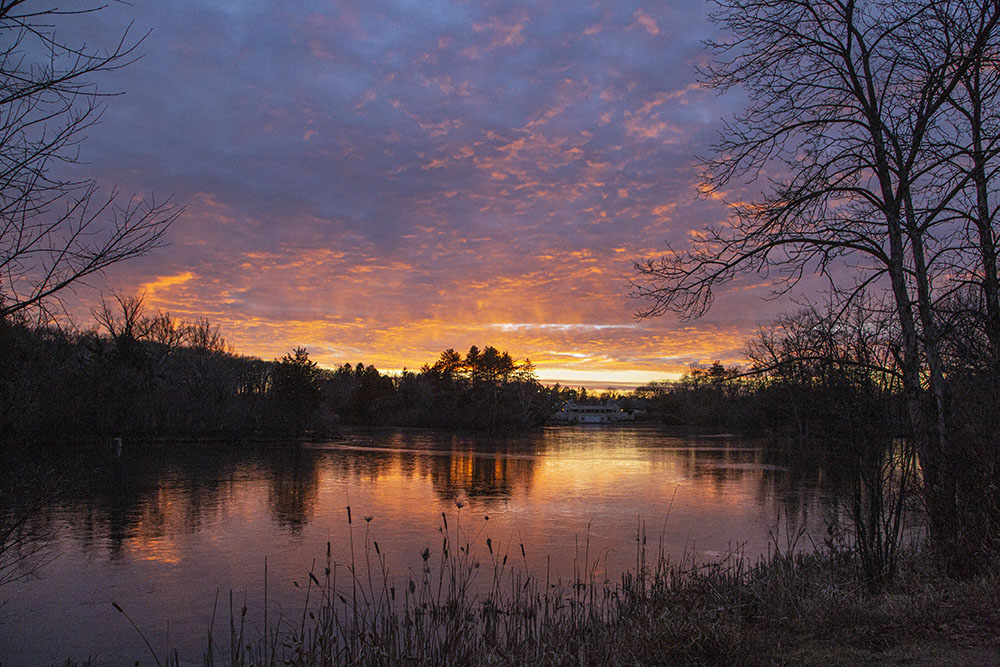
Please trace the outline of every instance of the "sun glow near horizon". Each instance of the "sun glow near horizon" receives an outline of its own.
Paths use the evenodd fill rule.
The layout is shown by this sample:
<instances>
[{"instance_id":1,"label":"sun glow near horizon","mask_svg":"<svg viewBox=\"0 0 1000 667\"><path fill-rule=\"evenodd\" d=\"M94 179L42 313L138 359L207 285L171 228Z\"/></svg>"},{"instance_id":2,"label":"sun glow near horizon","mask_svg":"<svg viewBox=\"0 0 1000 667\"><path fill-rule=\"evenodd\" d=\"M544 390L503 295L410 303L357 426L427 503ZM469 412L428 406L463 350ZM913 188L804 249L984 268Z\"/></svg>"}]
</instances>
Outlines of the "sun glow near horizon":
<instances>
[{"instance_id":1,"label":"sun glow near horizon","mask_svg":"<svg viewBox=\"0 0 1000 667\"><path fill-rule=\"evenodd\" d=\"M220 80L206 53L232 31L261 25L252 9L198 16L204 37L193 41L183 17L170 3L108 8L108 15L137 13L140 24L154 25L143 60L120 73L125 96L115 99L85 145L95 178L140 192L170 192L187 210L169 232L169 246L110 270L99 290L146 295L147 306L190 321L208 317L239 353L273 360L302 345L322 367L364 363L384 371L432 364L443 350L491 345L534 363L541 381L602 386L629 386L678 375L694 365L740 362L745 338L761 320L760 291L718 296L715 312L697 323L634 320L637 303L626 298L634 260L663 254L663 242L683 243L690 230L724 222L730 213L722 200L699 198L696 154L715 137L717 118L727 115L728 102L697 85L690 57L708 31L700 5L644 3L643 12L608 5L565 8L554 23L550 12L529 3L519 7L524 30L515 44L495 34L497 7L467 4L442 24L436 13L406 12L406 30L370 33L366 27L392 24L382 9L362 2L318 8L305 22L270 7L269 19L284 38L248 40L244 58L229 58L233 75ZM149 81L169 80L180 72L203 94L188 103ZM164 118L134 136L135 118L158 118ZM79 321L87 321L96 298L80 306ZM267 63L268 86L260 88L261 63Z\"/></svg>"},{"instance_id":2,"label":"sun glow near horizon","mask_svg":"<svg viewBox=\"0 0 1000 667\"><path fill-rule=\"evenodd\" d=\"M463 354L472 346L493 346L520 361L531 360L539 382L592 389L631 389L650 382L674 380L693 366L706 366L717 360L729 365L743 362L744 341L756 323L751 318L683 324L665 320L635 320L629 308L635 303L596 284L576 293L572 305L560 300L554 292L525 285L520 289L481 288L489 297L476 305L469 302L484 295L455 290L449 294L449 308L442 304L422 309L416 301L398 309L378 305L389 297L380 283L359 282L352 285L349 302L354 304L352 317L339 314L352 311L343 293L326 295L312 290L303 300L298 282L255 284L230 275L225 281L191 272L171 272L147 279L136 287L151 312L165 312L190 322L204 317L219 328L236 353L277 360L296 347L305 347L313 360L326 369L363 362L391 375L433 364L444 350L453 349Z\"/></svg>"},{"instance_id":3,"label":"sun glow near horizon","mask_svg":"<svg viewBox=\"0 0 1000 667\"><path fill-rule=\"evenodd\" d=\"M189 277L183 280L159 279L153 283L158 289L145 292L148 309L168 312L188 321L203 317L220 326L223 335L237 353L276 360L296 347L305 347L313 360L326 369L362 363L394 376L435 362L444 350L453 349L464 355L471 346L491 346L510 353L518 361L531 360L538 380L544 384L601 389L631 389L651 382L675 380L691 367L707 365L718 359L728 364L743 362L742 351L745 332L736 327L713 325L665 330L661 322L647 322L622 319L618 322L496 322L490 323L440 318L393 322L374 317L346 319L334 317L288 319L262 315L246 317L227 307L215 308L198 300ZM168 297L173 289L177 300Z\"/></svg>"}]
</instances>

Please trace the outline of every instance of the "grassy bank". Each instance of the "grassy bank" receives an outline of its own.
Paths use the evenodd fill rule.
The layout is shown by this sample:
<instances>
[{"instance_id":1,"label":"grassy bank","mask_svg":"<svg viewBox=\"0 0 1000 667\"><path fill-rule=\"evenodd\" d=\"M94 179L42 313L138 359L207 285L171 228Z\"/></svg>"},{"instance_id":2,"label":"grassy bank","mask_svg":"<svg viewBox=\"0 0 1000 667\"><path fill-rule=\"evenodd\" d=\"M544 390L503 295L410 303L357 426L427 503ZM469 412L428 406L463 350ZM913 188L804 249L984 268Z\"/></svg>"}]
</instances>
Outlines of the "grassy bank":
<instances>
[{"instance_id":1,"label":"grassy bank","mask_svg":"<svg viewBox=\"0 0 1000 667\"><path fill-rule=\"evenodd\" d=\"M584 551L570 581L554 580L549 573L530 573L520 544L502 552L479 531L463 532L459 516L442 520L442 540L439 552L424 551L421 561L405 577L387 572L384 555L365 524L355 524L357 543L347 564L327 560L309 574L304 608L296 617L265 618L265 635L248 631L247 610L230 600L218 602L204 658L205 665L687 665L856 665L860 664L961 665L1000 665L1000 579L995 571L971 581L943 580L919 550L904 555L897 581L880 591L869 585L853 553L828 547L812 553L778 549L753 564L735 555L718 563L672 562L637 538L635 566L613 583L595 576L600 564ZM176 654L155 660L162 665L177 663Z\"/></svg>"}]
</instances>

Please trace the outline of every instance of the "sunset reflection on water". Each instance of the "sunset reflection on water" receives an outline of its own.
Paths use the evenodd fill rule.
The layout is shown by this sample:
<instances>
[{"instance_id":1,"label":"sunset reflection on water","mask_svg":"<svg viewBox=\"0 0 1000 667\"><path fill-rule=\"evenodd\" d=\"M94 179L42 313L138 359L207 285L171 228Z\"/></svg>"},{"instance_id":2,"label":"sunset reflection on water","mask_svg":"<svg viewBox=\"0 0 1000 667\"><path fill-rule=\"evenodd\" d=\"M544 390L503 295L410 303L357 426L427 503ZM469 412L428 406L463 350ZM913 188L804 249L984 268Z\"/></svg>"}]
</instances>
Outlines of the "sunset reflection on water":
<instances>
[{"instance_id":1,"label":"sunset reflection on water","mask_svg":"<svg viewBox=\"0 0 1000 667\"><path fill-rule=\"evenodd\" d=\"M505 437L418 431L354 432L330 442L303 446L275 445L249 453L195 446L76 464L67 489L43 519L56 536L41 576L3 589L8 602L0 610L0 643L9 653L5 665L55 662L97 654L116 662L148 657L141 642L112 609L112 600L135 612L136 621L156 646L174 646L192 662L200 659L217 592L228 606L228 591L247 604L251 621L262 607L264 562L266 556L270 613L301 614L303 587L314 564L323 562L329 541L333 560L341 569L354 558L373 558L372 545L377 540L391 576L403 581L419 565L422 549L440 553L444 515L477 558L485 558L487 536L495 552L509 554L531 570L567 580L584 562L593 572L613 578L635 563L637 532L644 532L652 554L660 547L671 558L713 559L739 548L750 558L766 551L773 535L795 525L819 535L836 504L838 479L815 458L735 437L681 437L651 426L612 429L551 428L524 435Z\"/></svg>"}]
</instances>

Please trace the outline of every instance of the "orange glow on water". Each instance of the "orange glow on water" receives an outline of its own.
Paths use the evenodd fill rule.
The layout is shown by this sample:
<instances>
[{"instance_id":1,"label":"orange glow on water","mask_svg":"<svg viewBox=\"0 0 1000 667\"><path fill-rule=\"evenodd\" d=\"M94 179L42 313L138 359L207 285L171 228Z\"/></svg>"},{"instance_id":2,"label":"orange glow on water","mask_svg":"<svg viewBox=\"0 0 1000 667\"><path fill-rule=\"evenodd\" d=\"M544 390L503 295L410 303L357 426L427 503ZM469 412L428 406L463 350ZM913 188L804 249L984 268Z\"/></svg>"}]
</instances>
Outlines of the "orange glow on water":
<instances>
[{"instance_id":1,"label":"orange glow on water","mask_svg":"<svg viewBox=\"0 0 1000 667\"><path fill-rule=\"evenodd\" d=\"M129 457L132 469L107 476L117 482L91 488L92 476L85 470L73 484L84 484L93 496L72 491L54 500L56 511L39 519L58 523L44 577L9 591L12 623L1 628L6 647L22 641L27 651L56 641L59 649L95 637L107 648L122 634L122 618L110 603L116 601L145 622L161 646L168 620L172 644L188 655L199 655L215 608L226 609L226 593L252 611L246 623L259 623L265 595L274 614L302 610L311 571L322 580L328 548L340 590L351 590L350 568L401 589L411 577L420 580L423 549L429 549L431 572L437 571L447 537L454 553L481 562L478 581L488 586L495 562L519 568L556 583L584 570L611 577L635 565L637 534L646 534L651 558L661 549L671 559L717 560L736 549L751 559L765 552L783 522L820 535L846 479L823 473L822 457L797 457L738 438L678 438L661 429L640 426L620 428L546 428L523 436L497 437L427 431L359 432L302 449L273 447L259 457L225 449L181 447L165 466L163 452Z\"/></svg>"}]
</instances>

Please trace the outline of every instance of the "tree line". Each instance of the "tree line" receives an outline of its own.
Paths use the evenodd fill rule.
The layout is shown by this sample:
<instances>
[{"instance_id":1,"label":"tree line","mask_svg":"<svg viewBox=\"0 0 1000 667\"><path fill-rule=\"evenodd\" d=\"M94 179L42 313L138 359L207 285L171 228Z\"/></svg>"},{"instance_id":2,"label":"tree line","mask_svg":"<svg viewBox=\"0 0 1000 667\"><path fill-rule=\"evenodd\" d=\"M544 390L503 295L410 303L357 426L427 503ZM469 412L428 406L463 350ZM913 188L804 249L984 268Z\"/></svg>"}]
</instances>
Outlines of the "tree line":
<instances>
[{"instance_id":1,"label":"tree line","mask_svg":"<svg viewBox=\"0 0 1000 667\"><path fill-rule=\"evenodd\" d=\"M470 348L464 356L449 348L433 363L392 377L362 363L331 369L320 368L302 347L270 362L237 353L227 344L218 326L203 318L189 323L165 313L147 314L143 298L115 295L93 311L97 326L86 330L33 325L24 318L0 317L0 431L8 442L50 442L118 438L203 438L240 439L333 432L339 425L410 426L498 430L522 429L542 424L559 395L539 384L530 361L520 362L491 346Z\"/></svg>"}]
</instances>

